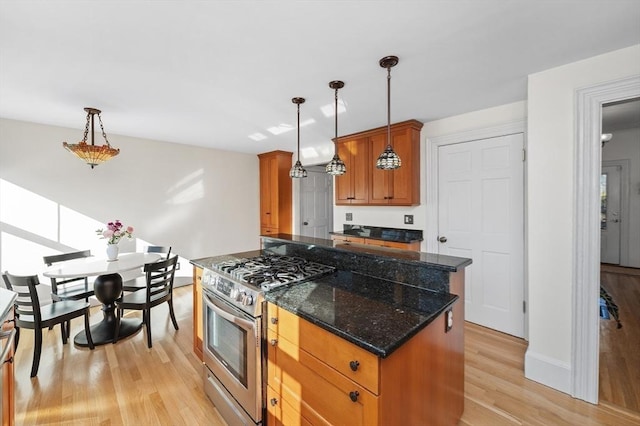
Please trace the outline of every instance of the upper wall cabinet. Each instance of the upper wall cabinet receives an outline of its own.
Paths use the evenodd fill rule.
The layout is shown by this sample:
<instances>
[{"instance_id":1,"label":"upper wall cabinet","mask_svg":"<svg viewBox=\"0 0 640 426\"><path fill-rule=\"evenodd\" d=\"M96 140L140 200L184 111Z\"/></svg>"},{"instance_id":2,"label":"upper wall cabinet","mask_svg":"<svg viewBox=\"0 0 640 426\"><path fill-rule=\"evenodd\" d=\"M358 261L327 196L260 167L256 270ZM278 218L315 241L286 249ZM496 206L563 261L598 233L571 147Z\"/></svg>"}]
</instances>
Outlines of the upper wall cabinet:
<instances>
[{"instance_id":1,"label":"upper wall cabinet","mask_svg":"<svg viewBox=\"0 0 640 426\"><path fill-rule=\"evenodd\" d=\"M376 169L375 164L378 156L385 148L387 144L387 130L386 126L338 138L338 151L347 168L345 175L336 177L336 205L384 205L407 206L420 205L420 131L423 124L415 119L391 125L391 131L392 147L401 159L402 164L399 169L390 171Z\"/></svg>"},{"instance_id":2,"label":"upper wall cabinet","mask_svg":"<svg viewBox=\"0 0 640 426\"><path fill-rule=\"evenodd\" d=\"M292 152L278 151L273 151L267 153L259 154L260 178L260 226L262 235L282 233L290 234L292 227L292 185L289 173L292 163Z\"/></svg>"},{"instance_id":3,"label":"upper wall cabinet","mask_svg":"<svg viewBox=\"0 0 640 426\"><path fill-rule=\"evenodd\" d=\"M335 183L336 204L341 204L345 205L354 204L359 204L363 205L368 203L369 186L368 185L370 169L369 161L370 155L370 143L367 137L339 138L338 146L338 154L345 164L347 172L341 176L336 176Z\"/></svg>"}]
</instances>

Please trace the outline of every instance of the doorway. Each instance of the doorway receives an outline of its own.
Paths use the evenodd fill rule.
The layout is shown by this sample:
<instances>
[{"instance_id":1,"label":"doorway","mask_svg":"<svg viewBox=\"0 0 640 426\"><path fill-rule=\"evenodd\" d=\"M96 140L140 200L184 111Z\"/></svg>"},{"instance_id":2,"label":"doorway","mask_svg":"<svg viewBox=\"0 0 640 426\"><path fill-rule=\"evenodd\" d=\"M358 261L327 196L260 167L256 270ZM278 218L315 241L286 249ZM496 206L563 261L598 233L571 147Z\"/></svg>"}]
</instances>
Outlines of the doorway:
<instances>
[{"instance_id":1,"label":"doorway","mask_svg":"<svg viewBox=\"0 0 640 426\"><path fill-rule=\"evenodd\" d=\"M599 185L602 156L602 105L640 97L640 76L633 76L576 90L576 111L574 151L574 235L572 251L572 299L573 303L572 318L571 371L571 396L594 404L598 403L599 345L599 334L600 242L600 196Z\"/></svg>"},{"instance_id":2,"label":"doorway","mask_svg":"<svg viewBox=\"0 0 640 426\"><path fill-rule=\"evenodd\" d=\"M300 179L300 220L299 227L301 235L310 237L326 239L330 238L330 233L333 229L333 176L326 173L325 166L310 166L306 168L308 174L307 178Z\"/></svg>"}]
</instances>

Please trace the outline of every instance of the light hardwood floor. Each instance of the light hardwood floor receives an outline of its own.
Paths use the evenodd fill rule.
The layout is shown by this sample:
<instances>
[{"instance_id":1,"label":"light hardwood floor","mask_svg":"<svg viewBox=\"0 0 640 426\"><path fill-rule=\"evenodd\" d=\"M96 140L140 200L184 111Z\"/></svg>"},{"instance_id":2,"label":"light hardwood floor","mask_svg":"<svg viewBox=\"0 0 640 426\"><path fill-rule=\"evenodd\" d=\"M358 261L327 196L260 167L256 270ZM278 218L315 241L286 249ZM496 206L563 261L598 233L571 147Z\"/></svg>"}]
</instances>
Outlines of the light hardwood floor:
<instances>
[{"instance_id":1,"label":"light hardwood floor","mask_svg":"<svg viewBox=\"0 0 640 426\"><path fill-rule=\"evenodd\" d=\"M192 286L175 288L175 305L180 331L174 331L168 318L168 311L164 306L155 308L152 314L153 328L153 348L147 350L143 332L113 345L98 346L94 352L61 344L58 328L45 332L43 355L38 378L29 379L32 352L33 332L24 329L16 359L16 425L224 425L217 412L202 391L201 365L191 350L192 328ZM605 425L620 426L640 424L640 416L611 407L588 404L523 378L523 362L526 343L522 340L468 323L465 327L465 411L459 425ZM92 309L92 322L98 321L102 314L98 307ZM72 323L73 335L82 329L82 320Z\"/></svg>"},{"instance_id":2,"label":"light hardwood floor","mask_svg":"<svg viewBox=\"0 0 640 426\"><path fill-rule=\"evenodd\" d=\"M601 265L601 284L611 296L619 309L619 317L623 328L618 329L615 320L600 320L600 361L599 378L600 382L599 393L600 400L609 403L640 413L640 269L614 267L607 265Z\"/></svg>"}]
</instances>

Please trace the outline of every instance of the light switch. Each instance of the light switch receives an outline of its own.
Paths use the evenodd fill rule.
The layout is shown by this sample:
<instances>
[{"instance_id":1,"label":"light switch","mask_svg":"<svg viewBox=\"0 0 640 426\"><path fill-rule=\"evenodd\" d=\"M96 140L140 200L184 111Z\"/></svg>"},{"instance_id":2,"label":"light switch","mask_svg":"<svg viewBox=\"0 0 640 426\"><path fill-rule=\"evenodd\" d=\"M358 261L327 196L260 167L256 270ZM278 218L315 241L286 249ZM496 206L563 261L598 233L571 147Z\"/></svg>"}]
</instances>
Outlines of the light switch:
<instances>
[{"instance_id":1,"label":"light switch","mask_svg":"<svg viewBox=\"0 0 640 426\"><path fill-rule=\"evenodd\" d=\"M344 220L348 221L352 221L353 219L352 213L346 213L346 219Z\"/></svg>"},{"instance_id":2,"label":"light switch","mask_svg":"<svg viewBox=\"0 0 640 426\"><path fill-rule=\"evenodd\" d=\"M404 224L412 224L414 223L413 219L413 215L404 215Z\"/></svg>"}]
</instances>

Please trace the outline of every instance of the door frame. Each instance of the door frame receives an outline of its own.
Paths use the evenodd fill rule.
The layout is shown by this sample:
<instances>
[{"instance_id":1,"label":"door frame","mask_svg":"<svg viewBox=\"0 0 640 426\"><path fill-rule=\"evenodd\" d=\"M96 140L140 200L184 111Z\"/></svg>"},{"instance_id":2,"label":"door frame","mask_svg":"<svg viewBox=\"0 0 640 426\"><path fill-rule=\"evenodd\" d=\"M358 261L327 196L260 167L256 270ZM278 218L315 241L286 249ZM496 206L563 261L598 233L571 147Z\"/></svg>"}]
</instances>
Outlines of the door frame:
<instances>
[{"instance_id":1,"label":"door frame","mask_svg":"<svg viewBox=\"0 0 640 426\"><path fill-rule=\"evenodd\" d=\"M599 84L576 90L575 99L574 175L573 179L574 195L574 235L572 251L572 306L571 385L571 396L597 405L599 386L598 380L599 368L599 319L598 300L600 281L600 198L599 183L602 157L601 152L601 140L602 106L607 103L640 97L640 76L635 76Z\"/></svg>"},{"instance_id":2,"label":"door frame","mask_svg":"<svg viewBox=\"0 0 640 426\"><path fill-rule=\"evenodd\" d=\"M426 217L426 230L424 234L426 241L426 252L439 254L440 245L437 240L438 236L438 214L439 208L438 199L439 177L438 162L438 149L442 146L476 141L491 138L523 133L523 147L525 154L527 145L526 120L519 120L503 124L430 138L426 139ZM523 295L525 304L528 304L527 261L527 236L525 231L523 237ZM524 213L523 224L526 231L527 227L527 207L526 203L527 173L527 161L523 165L523 180L524 184L523 191L524 204L523 209ZM528 341L528 315L525 311L523 338Z\"/></svg>"},{"instance_id":3,"label":"door frame","mask_svg":"<svg viewBox=\"0 0 640 426\"><path fill-rule=\"evenodd\" d=\"M629 265L629 196L630 196L629 189L629 173L630 161L627 159L622 159L620 160L607 160L601 161L601 171L603 167L620 167L620 219L621 223L620 230L620 266Z\"/></svg>"}]
</instances>

